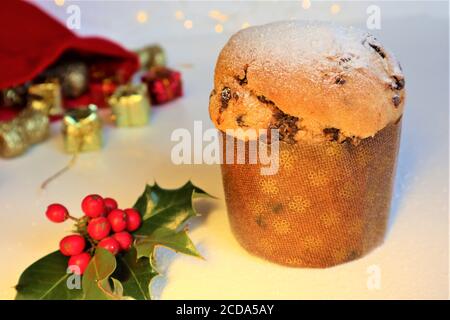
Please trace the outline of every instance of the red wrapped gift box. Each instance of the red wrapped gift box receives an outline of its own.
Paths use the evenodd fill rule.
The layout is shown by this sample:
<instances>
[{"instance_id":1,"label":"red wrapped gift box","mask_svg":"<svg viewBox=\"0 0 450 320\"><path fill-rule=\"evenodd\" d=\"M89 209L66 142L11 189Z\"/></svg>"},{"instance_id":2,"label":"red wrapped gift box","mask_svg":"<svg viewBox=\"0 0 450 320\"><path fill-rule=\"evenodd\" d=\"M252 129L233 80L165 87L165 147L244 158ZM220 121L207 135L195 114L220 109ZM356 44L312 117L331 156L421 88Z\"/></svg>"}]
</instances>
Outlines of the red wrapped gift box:
<instances>
[{"instance_id":1,"label":"red wrapped gift box","mask_svg":"<svg viewBox=\"0 0 450 320\"><path fill-rule=\"evenodd\" d=\"M142 76L142 81L147 84L148 89L148 93L150 98L153 105L160 105L182 96L183 92L182 90L181 73L177 71L163 67L155 67Z\"/></svg>"}]
</instances>

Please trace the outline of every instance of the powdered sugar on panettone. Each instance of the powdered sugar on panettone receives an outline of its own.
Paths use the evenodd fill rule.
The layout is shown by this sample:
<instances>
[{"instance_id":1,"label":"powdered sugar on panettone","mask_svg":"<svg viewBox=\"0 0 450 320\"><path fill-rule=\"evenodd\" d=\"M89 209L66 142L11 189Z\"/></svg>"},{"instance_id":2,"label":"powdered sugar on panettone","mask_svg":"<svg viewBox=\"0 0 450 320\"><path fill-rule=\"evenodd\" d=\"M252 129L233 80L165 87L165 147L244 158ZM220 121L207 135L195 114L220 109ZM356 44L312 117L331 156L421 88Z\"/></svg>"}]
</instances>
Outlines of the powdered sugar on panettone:
<instances>
[{"instance_id":1,"label":"powdered sugar on panettone","mask_svg":"<svg viewBox=\"0 0 450 320\"><path fill-rule=\"evenodd\" d=\"M350 27L344 27L321 22L307 23L299 21L286 21L248 28L239 32L232 37L222 51L217 62L215 78L215 91L210 100L210 115L217 127L222 130L238 127L262 127L269 128L274 126L274 115L281 113L298 118L296 135L295 139L328 139L342 141L348 138L359 139L374 135L388 124L396 121L402 115L404 98L404 78L399 65L394 56L373 37L365 31ZM225 107L220 98L221 91L226 87L235 99L230 99ZM254 120L255 103L261 108L272 112L259 112ZM333 132L332 138L326 132Z\"/></svg>"}]
</instances>

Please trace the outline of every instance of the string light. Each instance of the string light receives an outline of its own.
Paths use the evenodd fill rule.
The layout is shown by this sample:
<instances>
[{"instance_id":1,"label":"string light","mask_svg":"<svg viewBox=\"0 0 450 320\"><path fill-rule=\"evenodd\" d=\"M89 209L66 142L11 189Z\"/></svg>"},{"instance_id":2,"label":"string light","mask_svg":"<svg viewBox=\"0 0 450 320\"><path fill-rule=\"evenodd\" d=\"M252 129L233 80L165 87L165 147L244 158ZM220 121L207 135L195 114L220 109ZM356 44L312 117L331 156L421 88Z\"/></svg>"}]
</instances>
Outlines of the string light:
<instances>
[{"instance_id":1,"label":"string light","mask_svg":"<svg viewBox=\"0 0 450 320\"><path fill-rule=\"evenodd\" d=\"M139 23L143 23L147 22L148 18L148 16L146 12L144 11L138 11L137 16L136 14L136 19Z\"/></svg>"},{"instance_id":2,"label":"string light","mask_svg":"<svg viewBox=\"0 0 450 320\"><path fill-rule=\"evenodd\" d=\"M192 20L185 20L184 23L184 27L187 29L191 29L193 27L193 23Z\"/></svg>"},{"instance_id":3,"label":"string light","mask_svg":"<svg viewBox=\"0 0 450 320\"><path fill-rule=\"evenodd\" d=\"M241 29L245 29L249 27L251 25L247 22L244 22L241 27Z\"/></svg>"},{"instance_id":4,"label":"string light","mask_svg":"<svg viewBox=\"0 0 450 320\"><path fill-rule=\"evenodd\" d=\"M223 25L221 24L216 24L215 27L215 32L218 33L222 33L223 31Z\"/></svg>"},{"instance_id":5,"label":"string light","mask_svg":"<svg viewBox=\"0 0 450 320\"><path fill-rule=\"evenodd\" d=\"M330 8L331 13L334 14L334 15L339 13L341 9L341 7L337 4L333 4Z\"/></svg>"},{"instance_id":6,"label":"string light","mask_svg":"<svg viewBox=\"0 0 450 320\"><path fill-rule=\"evenodd\" d=\"M303 9L307 10L308 9L311 7L311 1L309 0L302 0L302 5Z\"/></svg>"},{"instance_id":7,"label":"string light","mask_svg":"<svg viewBox=\"0 0 450 320\"><path fill-rule=\"evenodd\" d=\"M54 0L54 3L58 6L63 6L65 2L65 0Z\"/></svg>"},{"instance_id":8,"label":"string light","mask_svg":"<svg viewBox=\"0 0 450 320\"><path fill-rule=\"evenodd\" d=\"M214 19L221 13L217 10L211 10L208 15L210 17Z\"/></svg>"},{"instance_id":9,"label":"string light","mask_svg":"<svg viewBox=\"0 0 450 320\"><path fill-rule=\"evenodd\" d=\"M183 11L179 10L178 9L175 13L175 18L178 20L183 20L185 16L184 15Z\"/></svg>"},{"instance_id":10,"label":"string light","mask_svg":"<svg viewBox=\"0 0 450 320\"><path fill-rule=\"evenodd\" d=\"M208 15L209 17L222 23L227 21L228 20L228 16L225 14L224 14L217 10L211 10Z\"/></svg>"}]
</instances>

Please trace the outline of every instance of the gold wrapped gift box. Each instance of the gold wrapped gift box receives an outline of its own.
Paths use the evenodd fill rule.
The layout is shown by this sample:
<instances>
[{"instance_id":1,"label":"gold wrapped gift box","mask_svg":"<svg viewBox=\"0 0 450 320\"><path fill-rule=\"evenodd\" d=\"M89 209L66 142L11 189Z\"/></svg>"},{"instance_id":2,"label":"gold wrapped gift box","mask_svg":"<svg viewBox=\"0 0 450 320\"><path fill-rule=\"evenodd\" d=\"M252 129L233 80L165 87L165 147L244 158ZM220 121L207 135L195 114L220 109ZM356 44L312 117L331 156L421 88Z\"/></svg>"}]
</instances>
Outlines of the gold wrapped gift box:
<instances>
[{"instance_id":1,"label":"gold wrapped gift box","mask_svg":"<svg viewBox=\"0 0 450 320\"><path fill-rule=\"evenodd\" d=\"M58 81L49 82L31 85L28 90L29 98L29 108L40 111L49 116L54 116L63 114L62 102L61 87Z\"/></svg>"},{"instance_id":2,"label":"gold wrapped gift box","mask_svg":"<svg viewBox=\"0 0 450 320\"><path fill-rule=\"evenodd\" d=\"M27 150L29 146L40 142L46 139L49 133L49 120L47 115L40 111L27 108L18 115L14 120L7 122L0 122L0 156L6 158L18 156Z\"/></svg>"},{"instance_id":3,"label":"gold wrapped gift box","mask_svg":"<svg viewBox=\"0 0 450 320\"><path fill-rule=\"evenodd\" d=\"M102 123L97 112L97 107L94 105L89 105L87 108L71 109L66 112L63 119L63 135L65 152L74 153L92 151L100 149L102 146Z\"/></svg>"},{"instance_id":4,"label":"gold wrapped gift box","mask_svg":"<svg viewBox=\"0 0 450 320\"><path fill-rule=\"evenodd\" d=\"M114 94L110 97L109 102L113 115L112 118L118 127L143 126L147 124L148 122L150 110L150 103L147 94L147 89L145 85L141 84L142 85L125 85L118 87Z\"/></svg>"},{"instance_id":5,"label":"gold wrapped gift box","mask_svg":"<svg viewBox=\"0 0 450 320\"><path fill-rule=\"evenodd\" d=\"M148 70L156 66L166 66L166 55L164 49L160 46L155 44L140 49L136 51L137 56L138 55L141 67L142 68Z\"/></svg>"}]
</instances>

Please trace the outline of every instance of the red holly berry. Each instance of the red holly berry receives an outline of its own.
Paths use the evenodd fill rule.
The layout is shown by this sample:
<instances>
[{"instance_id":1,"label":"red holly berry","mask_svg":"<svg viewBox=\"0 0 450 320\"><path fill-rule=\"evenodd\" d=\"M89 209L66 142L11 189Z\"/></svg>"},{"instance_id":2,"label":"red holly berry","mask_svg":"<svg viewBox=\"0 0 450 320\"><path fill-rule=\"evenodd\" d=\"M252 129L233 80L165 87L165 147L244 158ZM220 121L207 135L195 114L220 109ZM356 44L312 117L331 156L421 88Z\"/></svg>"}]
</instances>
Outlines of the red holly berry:
<instances>
[{"instance_id":1,"label":"red holly berry","mask_svg":"<svg viewBox=\"0 0 450 320\"><path fill-rule=\"evenodd\" d=\"M116 200L112 198L104 198L103 200L104 202L106 214L110 213L113 210L118 208L118 205Z\"/></svg>"},{"instance_id":2,"label":"red holly berry","mask_svg":"<svg viewBox=\"0 0 450 320\"><path fill-rule=\"evenodd\" d=\"M100 195L94 194L85 197L82 202L82 210L85 214L87 216L94 218L98 217L104 214L105 212L105 206L103 198Z\"/></svg>"},{"instance_id":3,"label":"red holly berry","mask_svg":"<svg viewBox=\"0 0 450 320\"><path fill-rule=\"evenodd\" d=\"M111 230L111 226L106 217L99 217L91 220L88 224L87 230L89 235L94 239L96 240L100 240L108 236Z\"/></svg>"},{"instance_id":4,"label":"red holly berry","mask_svg":"<svg viewBox=\"0 0 450 320\"><path fill-rule=\"evenodd\" d=\"M141 216L139 212L136 210L131 208L129 209L125 209L127 226L127 230L131 232L136 230L140 227L141 221Z\"/></svg>"},{"instance_id":5,"label":"red holly berry","mask_svg":"<svg viewBox=\"0 0 450 320\"><path fill-rule=\"evenodd\" d=\"M87 267L90 261L91 257L88 253L84 252L83 253L76 255L72 256L69 260L68 264L69 270L73 273L77 274L82 275Z\"/></svg>"},{"instance_id":6,"label":"red holly berry","mask_svg":"<svg viewBox=\"0 0 450 320\"><path fill-rule=\"evenodd\" d=\"M86 244L84 237L78 234L75 234L64 237L59 243L61 253L66 256L71 256L78 255L83 252L84 249Z\"/></svg>"},{"instance_id":7,"label":"red holly berry","mask_svg":"<svg viewBox=\"0 0 450 320\"><path fill-rule=\"evenodd\" d=\"M120 245L121 250L127 251L128 250L131 248L133 241L133 236L129 233L125 231L121 232L116 233L112 236Z\"/></svg>"},{"instance_id":8,"label":"red holly berry","mask_svg":"<svg viewBox=\"0 0 450 320\"><path fill-rule=\"evenodd\" d=\"M104 248L105 249L112 253L114 255L116 255L120 250L120 246L119 242L115 239L111 237L106 237L108 238L105 238L98 243L98 247Z\"/></svg>"},{"instance_id":9,"label":"red holly berry","mask_svg":"<svg viewBox=\"0 0 450 320\"><path fill-rule=\"evenodd\" d=\"M116 210L111 211L107 217L113 231L116 232L120 232L126 229L127 227L126 215L124 211L119 209L114 209Z\"/></svg>"},{"instance_id":10,"label":"red holly berry","mask_svg":"<svg viewBox=\"0 0 450 320\"><path fill-rule=\"evenodd\" d=\"M60 223L63 222L68 219L69 215L68 210L63 205L55 203L48 206L46 211L46 215L49 220L56 223Z\"/></svg>"}]
</instances>

